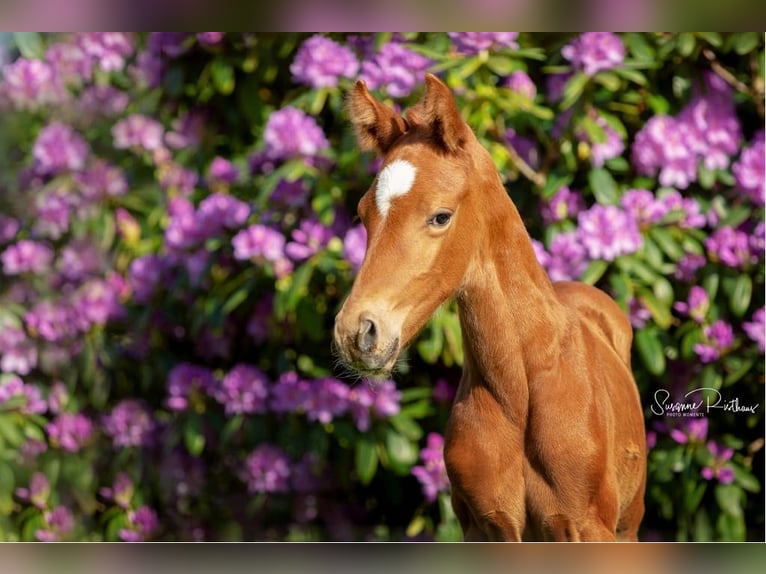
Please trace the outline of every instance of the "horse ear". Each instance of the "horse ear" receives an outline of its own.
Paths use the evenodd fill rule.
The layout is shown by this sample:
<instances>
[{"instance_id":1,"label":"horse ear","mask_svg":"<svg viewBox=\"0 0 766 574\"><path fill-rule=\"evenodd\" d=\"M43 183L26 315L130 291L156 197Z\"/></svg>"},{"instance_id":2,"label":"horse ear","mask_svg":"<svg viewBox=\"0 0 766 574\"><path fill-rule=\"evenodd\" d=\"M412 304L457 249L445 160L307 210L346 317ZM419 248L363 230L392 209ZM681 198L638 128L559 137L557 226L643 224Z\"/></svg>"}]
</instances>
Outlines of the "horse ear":
<instances>
[{"instance_id":1,"label":"horse ear","mask_svg":"<svg viewBox=\"0 0 766 574\"><path fill-rule=\"evenodd\" d=\"M358 80L347 100L347 108L350 119L355 129L358 143L361 149L365 151L373 150L380 154L385 154L393 144L407 129L407 125L404 119L390 108L382 104L371 95L363 80Z\"/></svg>"},{"instance_id":2,"label":"horse ear","mask_svg":"<svg viewBox=\"0 0 766 574\"><path fill-rule=\"evenodd\" d=\"M449 152L456 152L470 136L471 130L461 117L451 92L447 86L434 75L429 73L425 77L425 93L419 107L418 114L424 123L430 126L434 140Z\"/></svg>"}]
</instances>

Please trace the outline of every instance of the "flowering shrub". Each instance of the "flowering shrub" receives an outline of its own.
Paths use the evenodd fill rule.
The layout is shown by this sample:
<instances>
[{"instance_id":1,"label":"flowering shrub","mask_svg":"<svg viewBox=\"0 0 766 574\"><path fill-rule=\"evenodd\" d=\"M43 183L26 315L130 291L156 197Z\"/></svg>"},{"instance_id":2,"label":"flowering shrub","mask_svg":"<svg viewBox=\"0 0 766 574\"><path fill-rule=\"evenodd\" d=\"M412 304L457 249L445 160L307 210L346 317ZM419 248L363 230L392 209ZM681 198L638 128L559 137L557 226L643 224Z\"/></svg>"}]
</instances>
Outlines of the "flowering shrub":
<instances>
[{"instance_id":1,"label":"flowering shrub","mask_svg":"<svg viewBox=\"0 0 766 574\"><path fill-rule=\"evenodd\" d=\"M454 303L441 307L414 343L392 381L359 381L335 362L330 343L334 317L365 255L366 233L355 217L355 205L374 177L377 160L358 151L343 112L344 95L358 75L394 106L415 103L425 71L437 71L454 90L465 118L489 150L526 223L539 260L553 280L579 279L608 291L628 314L635 331L633 366L646 414L649 454L644 539L742 540L763 538L764 223L763 36L756 34L620 34L544 35L497 33L338 35L260 35L211 33L12 35L0 68L0 534L3 540L457 540L461 534L450 504L441 435L462 365L461 333Z\"/></svg>"}]
</instances>

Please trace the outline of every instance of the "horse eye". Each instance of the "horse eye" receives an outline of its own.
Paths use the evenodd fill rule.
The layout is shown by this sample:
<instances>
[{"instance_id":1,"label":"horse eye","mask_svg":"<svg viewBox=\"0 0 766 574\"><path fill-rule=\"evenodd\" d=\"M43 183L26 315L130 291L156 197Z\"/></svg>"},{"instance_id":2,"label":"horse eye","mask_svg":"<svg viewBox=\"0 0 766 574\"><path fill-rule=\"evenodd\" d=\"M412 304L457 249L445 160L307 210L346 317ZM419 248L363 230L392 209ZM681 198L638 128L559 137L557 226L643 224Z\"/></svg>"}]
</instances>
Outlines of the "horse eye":
<instances>
[{"instance_id":1,"label":"horse eye","mask_svg":"<svg viewBox=\"0 0 766 574\"><path fill-rule=\"evenodd\" d=\"M451 214L445 212L441 212L436 214L430 219L429 224L435 227L444 227L450 222L451 218Z\"/></svg>"}]
</instances>

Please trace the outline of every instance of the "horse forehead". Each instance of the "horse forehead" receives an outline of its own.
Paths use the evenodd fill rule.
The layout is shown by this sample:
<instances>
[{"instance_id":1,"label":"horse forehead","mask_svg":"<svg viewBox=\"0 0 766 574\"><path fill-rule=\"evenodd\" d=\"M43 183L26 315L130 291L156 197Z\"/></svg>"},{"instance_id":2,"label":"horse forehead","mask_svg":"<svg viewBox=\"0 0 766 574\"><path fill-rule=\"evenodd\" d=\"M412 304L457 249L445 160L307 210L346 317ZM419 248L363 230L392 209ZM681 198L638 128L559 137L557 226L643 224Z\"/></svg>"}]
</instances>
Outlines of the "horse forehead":
<instances>
[{"instance_id":1,"label":"horse forehead","mask_svg":"<svg viewBox=\"0 0 766 574\"><path fill-rule=\"evenodd\" d=\"M406 159L396 159L388 164L379 172L375 192L376 205L381 215L385 218L391 206L392 201L396 198L405 195L410 192L415 182L416 176L418 169L412 162Z\"/></svg>"}]
</instances>

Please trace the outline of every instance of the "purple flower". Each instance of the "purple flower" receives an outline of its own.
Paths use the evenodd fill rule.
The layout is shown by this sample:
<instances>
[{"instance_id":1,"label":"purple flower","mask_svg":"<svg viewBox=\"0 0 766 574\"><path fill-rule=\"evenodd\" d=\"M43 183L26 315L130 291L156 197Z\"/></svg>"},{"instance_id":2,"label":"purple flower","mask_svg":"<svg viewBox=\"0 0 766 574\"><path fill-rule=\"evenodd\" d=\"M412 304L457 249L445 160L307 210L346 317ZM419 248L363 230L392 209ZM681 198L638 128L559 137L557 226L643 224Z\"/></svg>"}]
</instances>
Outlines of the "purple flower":
<instances>
[{"instance_id":1,"label":"purple flower","mask_svg":"<svg viewBox=\"0 0 766 574\"><path fill-rule=\"evenodd\" d=\"M19 222L13 218L0 213L0 244L6 243L15 237L20 227Z\"/></svg>"},{"instance_id":2,"label":"purple flower","mask_svg":"<svg viewBox=\"0 0 766 574\"><path fill-rule=\"evenodd\" d=\"M264 130L264 139L267 155L273 160L280 160L303 156L308 157L316 156L323 150L329 147L329 143L315 119L299 109L288 106L272 113L266 123Z\"/></svg>"},{"instance_id":3,"label":"purple flower","mask_svg":"<svg viewBox=\"0 0 766 574\"><path fill-rule=\"evenodd\" d=\"M88 328L92 325L103 325L110 320L123 316L124 309L120 301L121 294L125 286L124 279L114 272L107 280L101 279L92 279L84 283L72 297L71 306L73 314L81 319L81 325Z\"/></svg>"},{"instance_id":4,"label":"purple flower","mask_svg":"<svg viewBox=\"0 0 766 574\"><path fill-rule=\"evenodd\" d=\"M354 385L348 392L348 405L358 430L362 432L369 430L372 416L381 419L396 415L401 409L400 403L401 395L393 381L388 380L381 382Z\"/></svg>"},{"instance_id":5,"label":"purple flower","mask_svg":"<svg viewBox=\"0 0 766 574\"><path fill-rule=\"evenodd\" d=\"M228 184L235 183L239 174L238 168L231 162L217 155L212 161L209 170L209 178L214 182Z\"/></svg>"},{"instance_id":6,"label":"purple flower","mask_svg":"<svg viewBox=\"0 0 766 574\"><path fill-rule=\"evenodd\" d=\"M37 348L34 342L28 338L24 330L6 325L0 326L0 371L8 373L17 373L21 375L26 375L37 366L38 358L38 353Z\"/></svg>"},{"instance_id":7,"label":"purple flower","mask_svg":"<svg viewBox=\"0 0 766 574\"><path fill-rule=\"evenodd\" d=\"M396 42L389 42L381 47L377 54L362 64L362 76L371 90L382 88L391 96L399 98L408 96L416 86L424 81L425 72L431 63L429 59L411 50Z\"/></svg>"},{"instance_id":8,"label":"purple flower","mask_svg":"<svg viewBox=\"0 0 766 574\"><path fill-rule=\"evenodd\" d=\"M755 262L760 258L764 256L764 252L766 248L766 226L763 221L757 223L750 236L749 242L751 253L751 260Z\"/></svg>"},{"instance_id":9,"label":"purple flower","mask_svg":"<svg viewBox=\"0 0 766 574\"><path fill-rule=\"evenodd\" d=\"M271 331L270 326L270 322L273 312L273 296L267 295L261 299L255 304L252 315L248 322L246 330L248 334L256 344L261 344L268 339Z\"/></svg>"},{"instance_id":10,"label":"purple flower","mask_svg":"<svg viewBox=\"0 0 766 574\"><path fill-rule=\"evenodd\" d=\"M574 68L585 72L588 76L592 76L602 71L621 66L625 57L625 48L621 38L610 32L586 32L579 36L562 48L561 52L563 57L572 63Z\"/></svg>"},{"instance_id":11,"label":"purple flower","mask_svg":"<svg viewBox=\"0 0 766 574\"><path fill-rule=\"evenodd\" d=\"M761 353L764 353L764 339L766 335L766 328L764 318L764 308L762 307L755 311L750 322L743 323L743 329L750 339L756 342Z\"/></svg>"},{"instance_id":12,"label":"purple flower","mask_svg":"<svg viewBox=\"0 0 766 574\"><path fill-rule=\"evenodd\" d=\"M573 74L568 72L564 73L553 74L546 76L546 92L548 100L553 103L560 101L563 97L565 88L567 83Z\"/></svg>"},{"instance_id":13,"label":"purple flower","mask_svg":"<svg viewBox=\"0 0 766 574\"><path fill-rule=\"evenodd\" d=\"M114 502L120 507L124 509L129 509L131 505L131 500L135 491L135 487L133 482L129 475L123 472L119 472L116 476L112 487L106 487L99 489L100 495L106 499Z\"/></svg>"},{"instance_id":14,"label":"purple flower","mask_svg":"<svg viewBox=\"0 0 766 574\"><path fill-rule=\"evenodd\" d=\"M728 226L724 226L717 230L705 240L705 246L708 252L711 261L715 262L719 261L728 267L737 268L741 268L754 261L750 252L749 243L749 239L746 233L742 231L736 230Z\"/></svg>"},{"instance_id":15,"label":"purple flower","mask_svg":"<svg viewBox=\"0 0 766 574\"><path fill-rule=\"evenodd\" d=\"M214 193L204 199L200 204L196 214L196 219L202 235L206 238L215 235L224 229L235 229L241 227L246 221L250 214L251 210L248 204L227 194L219 193Z\"/></svg>"},{"instance_id":16,"label":"purple flower","mask_svg":"<svg viewBox=\"0 0 766 574\"><path fill-rule=\"evenodd\" d=\"M634 328L639 329L643 328L652 317L651 313L638 298L631 298L628 303L628 313L631 324Z\"/></svg>"},{"instance_id":17,"label":"purple flower","mask_svg":"<svg viewBox=\"0 0 766 574\"><path fill-rule=\"evenodd\" d=\"M124 68L126 58L133 54L134 48L133 38L130 34L115 32L99 32L97 33L83 33L78 35L78 43L85 53L92 57L104 72L119 71Z\"/></svg>"},{"instance_id":18,"label":"purple flower","mask_svg":"<svg viewBox=\"0 0 766 574\"><path fill-rule=\"evenodd\" d=\"M704 443L708 430L708 419L704 417L699 418L685 418L679 427L671 429L669 433L673 440L680 444L700 444Z\"/></svg>"},{"instance_id":19,"label":"purple flower","mask_svg":"<svg viewBox=\"0 0 766 574\"><path fill-rule=\"evenodd\" d=\"M83 169L90 152L87 142L76 132L70 127L59 122L52 122L41 130L33 146L32 153L35 160L35 167L38 172L44 175L49 175L69 171L77 171Z\"/></svg>"},{"instance_id":20,"label":"purple flower","mask_svg":"<svg viewBox=\"0 0 766 574\"><path fill-rule=\"evenodd\" d=\"M289 207L296 207L304 205L306 202L308 191L303 181L299 180L292 182L284 180L280 180L270 197L270 201Z\"/></svg>"},{"instance_id":21,"label":"purple flower","mask_svg":"<svg viewBox=\"0 0 766 574\"><path fill-rule=\"evenodd\" d=\"M292 413L305 410L309 400L312 390L309 382L302 379L293 370L282 374L276 383L271 389L270 406L271 410L277 413Z\"/></svg>"},{"instance_id":22,"label":"purple flower","mask_svg":"<svg viewBox=\"0 0 766 574\"><path fill-rule=\"evenodd\" d=\"M590 259L601 259L612 262L618 256L635 252L641 247L643 240L638 228L637 220L629 213L614 206L603 206L596 204L586 211L582 212L578 215L578 225L577 236L587 252Z\"/></svg>"},{"instance_id":23,"label":"purple flower","mask_svg":"<svg viewBox=\"0 0 766 574\"><path fill-rule=\"evenodd\" d=\"M343 241L343 254L345 259L351 264L352 268L356 271L360 268L365 256L367 244L367 235L365 227L361 224L351 228L347 231Z\"/></svg>"},{"instance_id":24,"label":"purple flower","mask_svg":"<svg viewBox=\"0 0 766 574\"><path fill-rule=\"evenodd\" d=\"M705 92L697 89L693 98L678 115L678 120L684 124L688 131L689 145L698 158L702 159L705 166L709 169L726 169L729 165L730 157L737 152L742 136L731 91L725 83L717 81L712 73L705 76Z\"/></svg>"},{"instance_id":25,"label":"purple flower","mask_svg":"<svg viewBox=\"0 0 766 574\"><path fill-rule=\"evenodd\" d=\"M168 375L166 386L168 391L167 406L170 410L183 411L191 407L197 410L204 400L204 395L208 395L217 387L214 375L209 369L188 363L180 363L173 368Z\"/></svg>"},{"instance_id":26,"label":"purple flower","mask_svg":"<svg viewBox=\"0 0 766 574\"><path fill-rule=\"evenodd\" d=\"M58 239L69 229L70 221L74 205L73 197L65 191L54 191L38 196L35 202L36 212L36 220L33 228L36 235L46 237L52 239Z\"/></svg>"},{"instance_id":27,"label":"purple flower","mask_svg":"<svg viewBox=\"0 0 766 574\"><path fill-rule=\"evenodd\" d=\"M257 448L246 458L242 478L247 484L249 493L269 493L288 492L290 487L291 465L290 459L279 447L268 444L263 444Z\"/></svg>"},{"instance_id":28,"label":"purple flower","mask_svg":"<svg viewBox=\"0 0 766 574\"><path fill-rule=\"evenodd\" d=\"M93 60L82 48L75 43L68 42L52 43L45 52L45 61L51 66L51 70L57 75L56 79L66 85L73 85L78 86L92 79L93 69Z\"/></svg>"},{"instance_id":29,"label":"purple flower","mask_svg":"<svg viewBox=\"0 0 766 574\"><path fill-rule=\"evenodd\" d=\"M439 379L435 384L432 393L433 400L443 404L450 404L454 398L456 393L456 388L444 379Z\"/></svg>"},{"instance_id":30,"label":"purple flower","mask_svg":"<svg viewBox=\"0 0 766 574\"><path fill-rule=\"evenodd\" d=\"M523 161L533 168L539 167L540 163L540 155L538 150L536 141L528 137L518 135L515 129L509 128L505 134L505 138L508 143Z\"/></svg>"},{"instance_id":31,"label":"purple flower","mask_svg":"<svg viewBox=\"0 0 766 574\"><path fill-rule=\"evenodd\" d=\"M149 507L144 505L138 508L134 511L128 512L127 516L130 524L128 528L124 528L119 530L118 534L121 540L128 542L138 542L145 541L150 538L159 527L159 521L156 512Z\"/></svg>"},{"instance_id":32,"label":"purple flower","mask_svg":"<svg viewBox=\"0 0 766 574\"><path fill-rule=\"evenodd\" d=\"M134 299L140 303L148 303L152 298L158 286L162 284L163 278L167 265L164 259L157 255L150 254L136 258L131 262L128 273L128 283L133 293Z\"/></svg>"},{"instance_id":33,"label":"purple flower","mask_svg":"<svg viewBox=\"0 0 766 574\"><path fill-rule=\"evenodd\" d=\"M298 262L305 260L309 258L327 245L329 241L333 236L332 230L313 218L302 220L298 228L292 231L292 240L285 247L285 254L292 260Z\"/></svg>"},{"instance_id":34,"label":"purple flower","mask_svg":"<svg viewBox=\"0 0 766 574\"><path fill-rule=\"evenodd\" d=\"M54 254L52 249L45 244L29 240L22 240L7 247L0 256L0 260L3 264L3 272L7 275L14 275L25 273L41 274L49 269L53 260Z\"/></svg>"},{"instance_id":35,"label":"purple flower","mask_svg":"<svg viewBox=\"0 0 766 574\"><path fill-rule=\"evenodd\" d=\"M52 542L61 540L64 537L74 528L74 519L71 513L66 507L59 506L52 510L42 514L46 524L46 528L35 530L35 536L39 541L46 542Z\"/></svg>"},{"instance_id":36,"label":"purple flower","mask_svg":"<svg viewBox=\"0 0 766 574\"><path fill-rule=\"evenodd\" d=\"M674 276L678 279L688 282L695 280L698 275L696 271L705 265L707 261L703 255L691 254L685 254L678 262Z\"/></svg>"},{"instance_id":37,"label":"purple flower","mask_svg":"<svg viewBox=\"0 0 766 574\"><path fill-rule=\"evenodd\" d=\"M103 201L111 197L116 197L125 195L128 191L128 183L124 173L120 168L100 159L91 163L88 168L75 175L75 181L77 182L81 196L91 202Z\"/></svg>"},{"instance_id":38,"label":"purple flower","mask_svg":"<svg viewBox=\"0 0 766 574\"><path fill-rule=\"evenodd\" d=\"M171 58L176 58L187 51L190 45L190 34L185 32L154 32L149 34L148 44L150 52L155 55L168 56Z\"/></svg>"},{"instance_id":39,"label":"purple flower","mask_svg":"<svg viewBox=\"0 0 766 574\"><path fill-rule=\"evenodd\" d=\"M729 484L733 482L735 478L734 469L729 465L725 463L732 458L734 452L732 448L723 447L712 440L707 443L708 452L712 455L713 460L710 466L703 467L701 473L704 478L709 481L715 478L722 484Z\"/></svg>"},{"instance_id":40,"label":"purple flower","mask_svg":"<svg viewBox=\"0 0 766 574\"><path fill-rule=\"evenodd\" d=\"M638 172L643 175L654 176L659 172L659 180L661 185L685 189L692 182L696 180L697 170L696 158L689 141L690 135L688 126L670 116L659 115L652 117L636 135L632 148L632 161Z\"/></svg>"},{"instance_id":41,"label":"purple flower","mask_svg":"<svg viewBox=\"0 0 766 574\"><path fill-rule=\"evenodd\" d=\"M53 66L45 61L32 59L19 58L12 63L2 67L2 83L0 83L0 96L4 95L16 109L33 110L62 102L66 96L65 91Z\"/></svg>"},{"instance_id":42,"label":"purple flower","mask_svg":"<svg viewBox=\"0 0 766 574\"><path fill-rule=\"evenodd\" d=\"M22 500L27 501L39 509L45 509L47 506L47 502L51 492L49 480L42 472L34 472L31 477L28 488L20 488L16 489L16 495Z\"/></svg>"},{"instance_id":43,"label":"purple flower","mask_svg":"<svg viewBox=\"0 0 766 574\"><path fill-rule=\"evenodd\" d=\"M346 413L349 408L349 402L348 400L349 390L348 386L334 378L323 378L311 382L309 387L310 391L305 406L306 415L309 421L316 421L326 424L330 423L333 419Z\"/></svg>"},{"instance_id":44,"label":"purple flower","mask_svg":"<svg viewBox=\"0 0 766 574\"><path fill-rule=\"evenodd\" d=\"M692 197L683 197L678 191L674 190L664 194L660 199L669 214L678 219L678 226L683 229L696 228L704 227L706 223L706 218L701 212L700 204Z\"/></svg>"},{"instance_id":45,"label":"purple flower","mask_svg":"<svg viewBox=\"0 0 766 574\"><path fill-rule=\"evenodd\" d=\"M268 391L269 381L265 374L255 367L243 364L239 364L230 370L224 377L220 384L215 387L211 394L218 402L225 406L225 411L228 416L243 413L247 414L258 413L265 413L267 409Z\"/></svg>"},{"instance_id":46,"label":"purple flower","mask_svg":"<svg viewBox=\"0 0 766 574\"><path fill-rule=\"evenodd\" d=\"M621 199L621 206L636 219L640 226L647 226L659 222L667 213L669 208L667 204L657 199L651 191L644 189L628 189L623 195Z\"/></svg>"},{"instance_id":47,"label":"purple flower","mask_svg":"<svg viewBox=\"0 0 766 574\"><path fill-rule=\"evenodd\" d=\"M94 85L85 89L77 100L77 104L82 111L89 114L111 118L122 114L127 108L130 102L130 98L129 94L110 85Z\"/></svg>"},{"instance_id":48,"label":"purple flower","mask_svg":"<svg viewBox=\"0 0 766 574\"><path fill-rule=\"evenodd\" d=\"M68 302L62 299L57 301L49 300L41 301L28 310L24 318L28 330L33 334L49 342L57 342L71 337L84 330L85 325L77 322L72 309Z\"/></svg>"},{"instance_id":49,"label":"purple flower","mask_svg":"<svg viewBox=\"0 0 766 574\"><path fill-rule=\"evenodd\" d=\"M688 302L676 302L673 307L678 311L687 315L695 321L701 324L704 322L710 303L708 295L704 288L695 285L690 288Z\"/></svg>"},{"instance_id":50,"label":"purple flower","mask_svg":"<svg viewBox=\"0 0 766 574\"><path fill-rule=\"evenodd\" d=\"M427 437L427 447L421 450L420 457L423 464L418 466L414 466L411 471L421 484L425 498L429 502L435 501L439 493L448 491L449 485L449 479L447 475L445 463L443 458L444 440L440 434L436 433L429 433Z\"/></svg>"},{"instance_id":51,"label":"purple flower","mask_svg":"<svg viewBox=\"0 0 766 574\"><path fill-rule=\"evenodd\" d=\"M505 85L513 91L521 94L532 100L537 96L537 87L529 76L524 71L518 70L512 73L505 81Z\"/></svg>"},{"instance_id":52,"label":"purple flower","mask_svg":"<svg viewBox=\"0 0 766 574\"><path fill-rule=\"evenodd\" d=\"M590 145L590 160L592 165L596 167L602 167L607 160L620 156L623 152L625 148L624 142L622 138L601 115L595 115L594 123L603 130L603 141L593 141L585 131L578 132L577 136L580 141L587 141Z\"/></svg>"},{"instance_id":53,"label":"purple flower","mask_svg":"<svg viewBox=\"0 0 766 574\"><path fill-rule=\"evenodd\" d=\"M332 87L337 86L339 77L353 78L359 71L359 63L352 50L320 34L316 34L303 43L297 53L290 69L296 82L305 84L313 88Z\"/></svg>"},{"instance_id":54,"label":"purple flower","mask_svg":"<svg viewBox=\"0 0 766 574\"><path fill-rule=\"evenodd\" d=\"M718 359L734 342L734 337L731 325L722 320L718 320L703 330L705 341L694 345L693 349L703 363L711 363Z\"/></svg>"},{"instance_id":55,"label":"purple flower","mask_svg":"<svg viewBox=\"0 0 766 574\"><path fill-rule=\"evenodd\" d=\"M141 114L133 114L118 122L113 126L111 131L114 141L115 148L120 149L128 149L135 148L150 151L155 150L161 147L163 142L164 129L160 123L153 119Z\"/></svg>"},{"instance_id":56,"label":"purple flower","mask_svg":"<svg viewBox=\"0 0 766 574\"><path fill-rule=\"evenodd\" d=\"M562 186L547 203L543 205L541 212L542 217L546 225L550 225L557 222L576 217L579 213L585 209L585 203L580 193L572 190L566 186Z\"/></svg>"},{"instance_id":57,"label":"purple flower","mask_svg":"<svg viewBox=\"0 0 766 574\"><path fill-rule=\"evenodd\" d=\"M546 270L552 281L561 281L578 280L587 266L588 262L587 252L578 232L572 231L556 235L551 242L549 253L537 253L538 259Z\"/></svg>"},{"instance_id":58,"label":"purple flower","mask_svg":"<svg viewBox=\"0 0 766 574\"><path fill-rule=\"evenodd\" d=\"M764 130L759 130L748 147L743 150L737 162L731 167L737 185L754 204L763 207L766 196L766 192L764 156L766 152L764 144Z\"/></svg>"},{"instance_id":59,"label":"purple flower","mask_svg":"<svg viewBox=\"0 0 766 574\"><path fill-rule=\"evenodd\" d=\"M57 446L69 452L77 452L83 448L92 436L93 432L93 425L90 419L81 413L61 413L51 422L47 425L46 429L49 439L54 446Z\"/></svg>"},{"instance_id":60,"label":"purple flower","mask_svg":"<svg viewBox=\"0 0 766 574\"><path fill-rule=\"evenodd\" d=\"M117 404L108 415L103 417L102 423L104 432L113 439L114 448L133 447L142 447L151 441L156 426L148 407L143 401L135 399L125 399Z\"/></svg>"},{"instance_id":61,"label":"purple flower","mask_svg":"<svg viewBox=\"0 0 766 574\"><path fill-rule=\"evenodd\" d=\"M39 387L31 384L25 384L18 376L13 376L0 385L0 404L5 403L14 398L21 397L25 399L24 404L19 407L19 411L24 414L43 414L47 409L47 404L43 399Z\"/></svg>"},{"instance_id":62,"label":"purple flower","mask_svg":"<svg viewBox=\"0 0 766 574\"><path fill-rule=\"evenodd\" d=\"M196 34L196 37L199 43L206 46L214 46L220 44L224 37L224 32L201 32Z\"/></svg>"},{"instance_id":63,"label":"purple flower","mask_svg":"<svg viewBox=\"0 0 766 574\"><path fill-rule=\"evenodd\" d=\"M517 42L518 32L452 32L448 34L457 51L463 54L470 55L478 54L483 51L509 49L515 50L519 47Z\"/></svg>"},{"instance_id":64,"label":"purple flower","mask_svg":"<svg viewBox=\"0 0 766 574\"><path fill-rule=\"evenodd\" d=\"M254 224L236 234L232 240L235 258L241 260L248 260L254 258L262 257L268 261L276 262L284 257L285 245L285 238L281 233L269 227L259 224Z\"/></svg>"}]
</instances>

